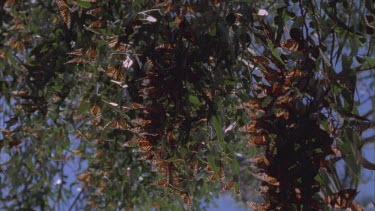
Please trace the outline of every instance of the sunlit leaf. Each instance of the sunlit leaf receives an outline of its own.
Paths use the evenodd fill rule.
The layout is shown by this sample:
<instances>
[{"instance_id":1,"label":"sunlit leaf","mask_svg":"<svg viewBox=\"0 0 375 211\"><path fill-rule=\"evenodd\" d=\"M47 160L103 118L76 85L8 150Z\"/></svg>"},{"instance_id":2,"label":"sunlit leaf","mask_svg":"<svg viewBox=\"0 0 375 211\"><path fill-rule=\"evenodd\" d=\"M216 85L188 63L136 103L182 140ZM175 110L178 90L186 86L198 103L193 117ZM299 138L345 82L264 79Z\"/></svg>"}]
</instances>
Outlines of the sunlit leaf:
<instances>
[{"instance_id":1,"label":"sunlit leaf","mask_svg":"<svg viewBox=\"0 0 375 211\"><path fill-rule=\"evenodd\" d=\"M375 67L375 58L365 57L366 61L373 67Z\"/></svg>"},{"instance_id":2,"label":"sunlit leaf","mask_svg":"<svg viewBox=\"0 0 375 211\"><path fill-rule=\"evenodd\" d=\"M84 8L90 8L91 7L91 3L87 1L79 0L77 0L77 4Z\"/></svg>"}]
</instances>

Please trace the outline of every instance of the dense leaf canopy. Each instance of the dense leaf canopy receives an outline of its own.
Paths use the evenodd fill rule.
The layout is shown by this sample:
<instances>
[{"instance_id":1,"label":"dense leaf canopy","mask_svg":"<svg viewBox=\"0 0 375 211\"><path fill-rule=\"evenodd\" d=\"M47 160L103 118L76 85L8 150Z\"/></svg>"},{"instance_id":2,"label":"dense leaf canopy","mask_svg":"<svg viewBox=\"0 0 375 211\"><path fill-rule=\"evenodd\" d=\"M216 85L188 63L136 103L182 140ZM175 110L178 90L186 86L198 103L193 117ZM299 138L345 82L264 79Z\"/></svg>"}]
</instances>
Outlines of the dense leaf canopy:
<instances>
[{"instance_id":1,"label":"dense leaf canopy","mask_svg":"<svg viewBox=\"0 0 375 211\"><path fill-rule=\"evenodd\" d=\"M0 48L1 152L0 193L1 209L16 210L20 209L63 210L95 207L99 209L203 209L203 201L211 199L220 192L229 191L256 210L320 210L328 208L340 208L363 209L354 201L362 167L375 171L375 166L362 156L362 132L374 126L366 117L360 116L357 107L362 98L356 97L357 75L374 69L373 47L375 6L372 0L351 1L347 0L314 1L298 0L271 1L233 0L124 0L86 0L24 1L6 0L0 9ZM336 166L337 161L343 162L345 179L339 176Z\"/></svg>"}]
</instances>

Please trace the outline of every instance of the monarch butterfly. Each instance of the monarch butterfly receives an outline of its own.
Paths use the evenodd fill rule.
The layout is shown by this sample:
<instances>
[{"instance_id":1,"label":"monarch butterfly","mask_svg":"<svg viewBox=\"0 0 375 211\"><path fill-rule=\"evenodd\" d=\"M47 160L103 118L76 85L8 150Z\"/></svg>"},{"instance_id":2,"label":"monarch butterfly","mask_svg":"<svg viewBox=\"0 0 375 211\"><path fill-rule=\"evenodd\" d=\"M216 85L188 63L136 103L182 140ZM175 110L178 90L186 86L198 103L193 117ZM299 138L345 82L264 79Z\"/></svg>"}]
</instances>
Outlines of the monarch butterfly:
<instances>
[{"instance_id":1,"label":"monarch butterfly","mask_svg":"<svg viewBox=\"0 0 375 211\"><path fill-rule=\"evenodd\" d=\"M282 41L280 44L281 48L286 49L293 52L298 50L299 44L298 42L292 39L288 39L290 40Z\"/></svg>"},{"instance_id":2,"label":"monarch butterfly","mask_svg":"<svg viewBox=\"0 0 375 211\"><path fill-rule=\"evenodd\" d=\"M285 81L285 85L290 85L295 82L298 82L299 80L300 79L307 76L309 74L305 71L303 71L299 69L295 69L295 70L290 71L286 74Z\"/></svg>"},{"instance_id":3,"label":"monarch butterfly","mask_svg":"<svg viewBox=\"0 0 375 211\"><path fill-rule=\"evenodd\" d=\"M255 121L251 121L253 122L250 122L250 124L245 126L241 128L242 130L242 131L250 133L254 133L254 132L258 131L258 129Z\"/></svg>"},{"instance_id":4,"label":"monarch butterfly","mask_svg":"<svg viewBox=\"0 0 375 211\"><path fill-rule=\"evenodd\" d=\"M154 159L152 163L153 163L153 165L163 168L167 168L168 166L168 162L167 162L163 160L157 159L159 160L155 159Z\"/></svg>"},{"instance_id":5,"label":"monarch butterfly","mask_svg":"<svg viewBox=\"0 0 375 211\"><path fill-rule=\"evenodd\" d=\"M180 194L181 197L187 205L188 206L190 207L191 205L191 200L187 192L182 192L184 193Z\"/></svg>"},{"instance_id":6,"label":"monarch butterfly","mask_svg":"<svg viewBox=\"0 0 375 211\"><path fill-rule=\"evenodd\" d=\"M278 184L280 184L276 178L268 175L264 173L260 173L262 174L253 175L256 177L261 180L266 182L271 185L278 186L280 185Z\"/></svg>"},{"instance_id":7,"label":"monarch butterfly","mask_svg":"<svg viewBox=\"0 0 375 211\"><path fill-rule=\"evenodd\" d=\"M189 5L186 7L187 11L187 13L194 13L197 9L198 8L196 4L192 4L190 5Z\"/></svg>"},{"instance_id":8,"label":"monarch butterfly","mask_svg":"<svg viewBox=\"0 0 375 211\"><path fill-rule=\"evenodd\" d=\"M121 70L118 69L112 66L108 66L108 71L106 72L107 76L111 77L112 78L117 81L123 81L124 79L123 75L121 71Z\"/></svg>"},{"instance_id":9,"label":"monarch butterfly","mask_svg":"<svg viewBox=\"0 0 375 211\"><path fill-rule=\"evenodd\" d=\"M295 69L293 70L288 72L286 76L287 77L295 77L297 76L302 77L308 75L306 71L302 71L301 69Z\"/></svg>"},{"instance_id":10,"label":"monarch butterfly","mask_svg":"<svg viewBox=\"0 0 375 211\"><path fill-rule=\"evenodd\" d=\"M264 66L268 66L271 62L269 59L263 56L254 56L253 58L255 62L256 62Z\"/></svg>"},{"instance_id":11,"label":"monarch butterfly","mask_svg":"<svg viewBox=\"0 0 375 211\"><path fill-rule=\"evenodd\" d=\"M15 4L15 0L8 0L4 3L3 8L4 10L8 12L12 11L11 10L11 7Z\"/></svg>"},{"instance_id":12,"label":"monarch butterfly","mask_svg":"<svg viewBox=\"0 0 375 211\"><path fill-rule=\"evenodd\" d=\"M9 41L5 43L4 44L4 45L9 46L12 48L16 49L20 51L24 51L25 50L25 46L23 42L19 40L15 39Z\"/></svg>"},{"instance_id":13,"label":"monarch butterfly","mask_svg":"<svg viewBox=\"0 0 375 211\"><path fill-rule=\"evenodd\" d=\"M181 183L182 181L182 179L180 178L174 177L172 183L173 181L173 185L177 185Z\"/></svg>"},{"instance_id":14,"label":"monarch butterfly","mask_svg":"<svg viewBox=\"0 0 375 211\"><path fill-rule=\"evenodd\" d=\"M140 126L146 126L146 125L151 123L151 120L147 120L139 118L135 119L131 122L133 123Z\"/></svg>"},{"instance_id":15,"label":"monarch butterfly","mask_svg":"<svg viewBox=\"0 0 375 211\"><path fill-rule=\"evenodd\" d=\"M198 172L198 161L195 161L190 164L190 169L194 170L193 171L193 173L195 176Z\"/></svg>"},{"instance_id":16,"label":"monarch butterfly","mask_svg":"<svg viewBox=\"0 0 375 211\"><path fill-rule=\"evenodd\" d=\"M114 120L111 122L111 126L117 129L127 129L128 127L127 123L123 120Z\"/></svg>"},{"instance_id":17,"label":"monarch butterfly","mask_svg":"<svg viewBox=\"0 0 375 211\"><path fill-rule=\"evenodd\" d=\"M214 4L214 5L218 7L220 5L221 1L222 0L213 0Z\"/></svg>"},{"instance_id":18,"label":"monarch butterfly","mask_svg":"<svg viewBox=\"0 0 375 211\"><path fill-rule=\"evenodd\" d=\"M257 157L252 158L251 157L250 162L252 162L258 165L259 166L269 166L270 164L269 160L264 156L259 156Z\"/></svg>"},{"instance_id":19,"label":"monarch butterfly","mask_svg":"<svg viewBox=\"0 0 375 211\"><path fill-rule=\"evenodd\" d=\"M126 44L121 43L120 38L117 36L108 36L107 38L108 44L111 49L115 51L125 51L127 46L126 45Z\"/></svg>"},{"instance_id":20,"label":"monarch butterfly","mask_svg":"<svg viewBox=\"0 0 375 211\"><path fill-rule=\"evenodd\" d=\"M292 96L288 95L282 95L284 96L280 96L278 99L277 97L276 104L277 105L289 104L293 99Z\"/></svg>"},{"instance_id":21,"label":"monarch butterfly","mask_svg":"<svg viewBox=\"0 0 375 211\"><path fill-rule=\"evenodd\" d=\"M187 205L189 207L192 205L191 200L187 192L178 190L175 190L176 192L183 200Z\"/></svg>"},{"instance_id":22,"label":"monarch butterfly","mask_svg":"<svg viewBox=\"0 0 375 211\"><path fill-rule=\"evenodd\" d=\"M218 174L221 180L225 179L225 175L224 168L222 162L220 162L220 166L218 172Z\"/></svg>"},{"instance_id":23,"label":"monarch butterfly","mask_svg":"<svg viewBox=\"0 0 375 211\"><path fill-rule=\"evenodd\" d=\"M168 142L172 147L175 141L174 136L173 138L173 134L170 130L167 134L167 138Z\"/></svg>"},{"instance_id":24,"label":"monarch butterfly","mask_svg":"<svg viewBox=\"0 0 375 211\"><path fill-rule=\"evenodd\" d=\"M152 149L152 145L150 141L143 139L139 139L138 142L139 148L143 151L150 151Z\"/></svg>"},{"instance_id":25,"label":"monarch butterfly","mask_svg":"<svg viewBox=\"0 0 375 211\"><path fill-rule=\"evenodd\" d=\"M233 180L231 180L226 184L225 185L222 190L221 192L222 192L233 189L234 185L234 184Z\"/></svg>"},{"instance_id":26,"label":"monarch butterfly","mask_svg":"<svg viewBox=\"0 0 375 211\"><path fill-rule=\"evenodd\" d=\"M210 180L216 180L217 178L215 174L216 173L213 173L209 175L208 178Z\"/></svg>"},{"instance_id":27,"label":"monarch butterfly","mask_svg":"<svg viewBox=\"0 0 375 211\"><path fill-rule=\"evenodd\" d=\"M105 152L102 150L98 151L97 151L94 156L94 158L103 157L101 156L105 155Z\"/></svg>"},{"instance_id":28,"label":"monarch butterfly","mask_svg":"<svg viewBox=\"0 0 375 211\"><path fill-rule=\"evenodd\" d=\"M71 20L70 9L66 3L64 2L66 1L60 0L56 0L57 5L58 4L61 17L63 18L63 20L67 26L68 29L70 29L71 24Z\"/></svg>"},{"instance_id":29,"label":"monarch butterfly","mask_svg":"<svg viewBox=\"0 0 375 211\"><path fill-rule=\"evenodd\" d=\"M171 168L169 167L169 163L161 160L159 159L153 159L152 161L151 159L151 163L156 166L155 167L154 171L162 174L166 176L170 174L171 172Z\"/></svg>"},{"instance_id":30,"label":"monarch butterfly","mask_svg":"<svg viewBox=\"0 0 375 211\"><path fill-rule=\"evenodd\" d=\"M7 60L7 55L5 51L4 50L0 50L0 58L2 58L6 60Z\"/></svg>"},{"instance_id":31,"label":"monarch butterfly","mask_svg":"<svg viewBox=\"0 0 375 211\"><path fill-rule=\"evenodd\" d=\"M64 63L66 64L81 63L87 64L91 64L91 62L87 59L82 57L79 57L72 59Z\"/></svg>"},{"instance_id":32,"label":"monarch butterfly","mask_svg":"<svg viewBox=\"0 0 375 211\"><path fill-rule=\"evenodd\" d=\"M169 50L174 49L176 45L174 44L163 44L161 45L160 45L156 47L155 46L155 50Z\"/></svg>"},{"instance_id":33,"label":"monarch butterfly","mask_svg":"<svg viewBox=\"0 0 375 211\"><path fill-rule=\"evenodd\" d=\"M168 182L167 179L163 179L161 180L155 181L151 184L154 185L158 185L163 187L167 187L168 186Z\"/></svg>"},{"instance_id":34,"label":"monarch butterfly","mask_svg":"<svg viewBox=\"0 0 375 211\"><path fill-rule=\"evenodd\" d=\"M94 16L102 12L104 10L100 7L96 8L95 8L87 11L86 14Z\"/></svg>"},{"instance_id":35,"label":"monarch butterfly","mask_svg":"<svg viewBox=\"0 0 375 211\"><path fill-rule=\"evenodd\" d=\"M276 113L276 117L280 118L279 117L286 120L289 119L290 114L289 111L288 111L284 109L281 110Z\"/></svg>"},{"instance_id":36,"label":"monarch butterfly","mask_svg":"<svg viewBox=\"0 0 375 211\"><path fill-rule=\"evenodd\" d=\"M85 172L85 173L80 174L75 177L80 181L88 182L90 180L91 176L89 173Z\"/></svg>"},{"instance_id":37,"label":"monarch butterfly","mask_svg":"<svg viewBox=\"0 0 375 211\"><path fill-rule=\"evenodd\" d=\"M30 97L30 93L28 91L22 90L20 90L15 92L14 91L14 95L15 97L26 98Z\"/></svg>"},{"instance_id":38,"label":"monarch butterfly","mask_svg":"<svg viewBox=\"0 0 375 211\"><path fill-rule=\"evenodd\" d=\"M86 51L85 54L87 56L91 58L92 59L96 59L97 53L96 49L90 49Z\"/></svg>"},{"instance_id":39,"label":"monarch butterfly","mask_svg":"<svg viewBox=\"0 0 375 211\"><path fill-rule=\"evenodd\" d=\"M250 139L251 139L251 143L257 145L265 145L269 143L269 139L268 136L264 135L266 134L263 134L259 135L252 135Z\"/></svg>"},{"instance_id":40,"label":"monarch butterfly","mask_svg":"<svg viewBox=\"0 0 375 211\"><path fill-rule=\"evenodd\" d=\"M175 19L175 23L180 26L181 22L182 24L182 19L181 18L177 16Z\"/></svg>"},{"instance_id":41,"label":"monarch butterfly","mask_svg":"<svg viewBox=\"0 0 375 211\"><path fill-rule=\"evenodd\" d=\"M106 38L110 48L114 48L114 46L119 42L118 38L119 40L118 36L107 36L107 38Z\"/></svg>"},{"instance_id":42,"label":"monarch butterfly","mask_svg":"<svg viewBox=\"0 0 375 211\"><path fill-rule=\"evenodd\" d=\"M94 106L90 108L90 113L95 116L99 116L101 113L101 109L98 105L94 105Z\"/></svg>"},{"instance_id":43,"label":"monarch butterfly","mask_svg":"<svg viewBox=\"0 0 375 211\"><path fill-rule=\"evenodd\" d=\"M213 171L209 164L207 164L206 169L208 172L213 172Z\"/></svg>"},{"instance_id":44,"label":"monarch butterfly","mask_svg":"<svg viewBox=\"0 0 375 211\"><path fill-rule=\"evenodd\" d=\"M68 55L83 56L83 49L81 48L77 49L74 50L74 51L67 53Z\"/></svg>"},{"instance_id":45,"label":"monarch butterfly","mask_svg":"<svg viewBox=\"0 0 375 211\"><path fill-rule=\"evenodd\" d=\"M272 71L273 72L269 71L262 71L262 74L267 81L271 83L274 81L279 81L280 79L279 73L278 75L276 72Z\"/></svg>"},{"instance_id":46,"label":"monarch butterfly","mask_svg":"<svg viewBox=\"0 0 375 211\"><path fill-rule=\"evenodd\" d=\"M87 200L87 204L92 207L96 207L97 205L98 204L94 201L89 200L88 202Z\"/></svg>"},{"instance_id":47,"label":"monarch butterfly","mask_svg":"<svg viewBox=\"0 0 375 211\"><path fill-rule=\"evenodd\" d=\"M20 23L16 23L9 28L11 30L21 30L25 29L25 28L24 24Z\"/></svg>"},{"instance_id":48,"label":"monarch butterfly","mask_svg":"<svg viewBox=\"0 0 375 211\"><path fill-rule=\"evenodd\" d=\"M88 28L95 29L102 28L104 24L104 20L103 22L102 18L99 18L99 19L91 23L88 27Z\"/></svg>"}]
</instances>

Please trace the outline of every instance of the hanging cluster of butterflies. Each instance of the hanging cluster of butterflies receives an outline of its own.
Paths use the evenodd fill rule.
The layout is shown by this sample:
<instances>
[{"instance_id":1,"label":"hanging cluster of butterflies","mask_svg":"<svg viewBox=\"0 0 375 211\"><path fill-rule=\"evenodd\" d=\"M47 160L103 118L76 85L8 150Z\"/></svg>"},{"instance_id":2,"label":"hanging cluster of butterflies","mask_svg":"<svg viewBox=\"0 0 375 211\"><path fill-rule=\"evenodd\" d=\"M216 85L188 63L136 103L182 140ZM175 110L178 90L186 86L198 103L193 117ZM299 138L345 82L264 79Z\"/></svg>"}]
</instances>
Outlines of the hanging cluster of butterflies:
<instances>
[{"instance_id":1,"label":"hanging cluster of butterflies","mask_svg":"<svg viewBox=\"0 0 375 211\"><path fill-rule=\"evenodd\" d=\"M134 127L130 130L137 135L123 146L138 148L136 151L142 155L138 159L150 163L152 167L152 171L159 173L163 178L159 180L153 181L152 184L169 190L182 199L188 207L192 207L192 198L186 187L191 180L199 179L203 179L207 181L220 181L223 186L222 191L234 189L235 181L226 179L223 161L219 161L217 166L213 167L206 161L198 161L194 156L194 147L189 147L190 151L186 155L184 159L174 158L179 161L172 161L168 154L181 147L177 140L178 132L174 129L179 128L179 122L169 128L176 128L171 130L165 128L164 124L173 120L164 120L171 116L166 114L167 110L160 101L166 96L170 94L171 90L165 89L163 84L172 82L167 82L164 75L166 70L156 66L150 58L146 58L142 69L146 76L139 80L141 87L139 91L146 105L134 109L140 110L140 117L131 121L131 123ZM172 50L167 44L154 50L159 51L167 51Z\"/></svg>"},{"instance_id":2,"label":"hanging cluster of butterflies","mask_svg":"<svg viewBox=\"0 0 375 211\"><path fill-rule=\"evenodd\" d=\"M332 146L333 140L329 135L329 131L323 131L315 121L307 117L309 101L304 102L304 97L312 94L306 92L306 87L312 84L309 80L313 80L311 68L299 65L292 69L288 69L280 60L291 59L286 57L278 58L274 55L264 55L254 56L250 59L257 65L260 72L253 81L250 101L241 106L246 110L251 120L249 124L242 129L249 134L249 144L261 147L265 150L264 154L250 160L257 171L253 175L262 182L259 193L265 198L265 203L257 203L249 202L248 205L256 210L264 210L275 209L276 203L272 201L279 201L276 193L287 194L291 201L301 202L310 200L312 207L317 205L318 201L314 201L312 195L307 197L305 191L301 191L301 187L297 186L295 182L298 178L292 175L287 180L280 175L288 175L292 172L299 172L299 168L303 169L310 168L317 174L319 168L323 167L327 169L343 156L340 151ZM282 41L279 45L281 49L300 54L295 63L310 59L310 52L306 51L301 38L293 35L291 40ZM329 202L333 207L337 207L338 201L342 202L345 197L336 195L329 198ZM323 150L321 154L303 155L307 158L301 158L301 151L311 151L315 149ZM303 177L307 185L314 184L309 189L320 190L315 188L314 177ZM309 131L317 131L309 135L300 128L309 128ZM351 206L351 197L345 206L339 205L342 209ZM335 157L328 160L324 159L329 155ZM321 141L314 141L313 135ZM294 148L295 144L299 144L299 148ZM310 100L314 100L313 95Z\"/></svg>"},{"instance_id":3,"label":"hanging cluster of butterflies","mask_svg":"<svg viewBox=\"0 0 375 211\"><path fill-rule=\"evenodd\" d=\"M165 147L172 148L176 143L172 131L167 131L162 127L165 123L166 115L166 111L162 104L153 103L163 95L164 89L157 85L164 81L162 77L161 70L155 67L150 58L147 58L142 69L146 76L140 80L141 83L140 96L142 96L144 101L149 102L147 106L138 106L138 109L141 113L141 117L133 120L132 123L135 127L131 129L136 135L133 139L126 143L127 146L136 146L142 155L139 159L140 160L151 163L152 171L156 172L162 175L162 179L152 182L152 185L159 186L170 190L184 201L188 207L192 207L192 201L188 192L184 188L187 178L177 173L177 163L166 159L167 154L166 152L172 149L165 149Z\"/></svg>"}]
</instances>

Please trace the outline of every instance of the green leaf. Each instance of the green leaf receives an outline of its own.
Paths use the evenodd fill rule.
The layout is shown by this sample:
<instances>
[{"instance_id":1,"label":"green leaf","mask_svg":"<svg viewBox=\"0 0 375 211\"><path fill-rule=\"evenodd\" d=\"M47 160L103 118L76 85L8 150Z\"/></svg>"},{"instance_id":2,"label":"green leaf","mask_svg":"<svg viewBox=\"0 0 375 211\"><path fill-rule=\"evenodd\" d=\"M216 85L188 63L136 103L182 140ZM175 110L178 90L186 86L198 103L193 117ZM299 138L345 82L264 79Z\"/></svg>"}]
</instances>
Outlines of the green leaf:
<instances>
[{"instance_id":1,"label":"green leaf","mask_svg":"<svg viewBox=\"0 0 375 211\"><path fill-rule=\"evenodd\" d=\"M31 157L30 157L25 160L24 161L25 165L33 172L38 175L40 175L40 172L36 170L33 162Z\"/></svg>"},{"instance_id":2,"label":"green leaf","mask_svg":"<svg viewBox=\"0 0 375 211\"><path fill-rule=\"evenodd\" d=\"M239 170L240 168L239 163L238 161L234 159L231 164L231 168L233 176L234 175L239 175L240 170Z\"/></svg>"},{"instance_id":3,"label":"green leaf","mask_svg":"<svg viewBox=\"0 0 375 211\"><path fill-rule=\"evenodd\" d=\"M77 0L77 4L82 7L85 8L90 8L91 7L91 3L89 2L83 1L81 0Z\"/></svg>"},{"instance_id":4,"label":"green leaf","mask_svg":"<svg viewBox=\"0 0 375 211\"><path fill-rule=\"evenodd\" d=\"M208 29L208 33L211 37L215 37L216 35L216 27L217 26L213 25Z\"/></svg>"},{"instance_id":5,"label":"green leaf","mask_svg":"<svg viewBox=\"0 0 375 211\"><path fill-rule=\"evenodd\" d=\"M367 62L368 62L370 66L375 66L375 58L371 58L366 56L365 58Z\"/></svg>"},{"instance_id":6,"label":"green leaf","mask_svg":"<svg viewBox=\"0 0 375 211\"><path fill-rule=\"evenodd\" d=\"M11 65L13 65L16 69L20 69L20 67L18 63L16 61L11 51L7 51L7 57L9 62L10 60Z\"/></svg>"},{"instance_id":7,"label":"green leaf","mask_svg":"<svg viewBox=\"0 0 375 211\"><path fill-rule=\"evenodd\" d=\"M319 174L314 177L315 181L316 181L320 184L324 186L325 184L325 183L321 175Z\"/></svg>"},{"instance_id":8,"label":"green leaf","mask_svg":"<svg viewBox=\"0 0 375 211\"><path fill-rule=\"evenodd\" d=\"M275 56L283 65L284 63L282 59L281 59L280 55L277 51L277 49L276 49L271 41L272 40L267 39L267 43L270 50L273 56Z\"/></svg>"},{"instance_id":9,"label":"green leaf","mask_svg":"<svg viewBox=\"0 0 375 211\"><path fill-rule=\"evenodd\" d=\"M272 102L273 98L269 96L268 96L265 98L264 99L261 104L261 108L265 108Z\"/></svg>"},{"instance_id":10,"label":"green leaf","mask_svg":"<svg viewBox=\"0 0 375 211\"><path fill-rule=\"evenodd\" d=\"M54 121L59 118L61 116L56 112L51 112L48 114L49 118L52 118L50 119Z\"/></svg>"},{"instance_id":11,"label":"green leaf","mask_svg":"<svg viewBox=\"0 0 375 211\"><path fill-rule=\"evenodd\" d=\"M106 33L103 33L103 31L99 29L95 29L87 27L88 26L84 26L85 29L99 35L103 35Z\"/></svg>"},{"instance_id":12,"label":"green leaf","mask_svg":"<svg viewBox=\"0 0 375 211\"><path fill-rule=\"evenodd\" d=\"M353 70L351 68L353 61L353 57L345 55L344 54L341 58L342 62L343 72L345 72L346 76L354 75L352 74Z\"/></svg>"},{"instance_id":13,"label":"green leaf","mask_svg":"<svg viewBox=\"0 0 375 211\"><path fill-rule=\"evenodd\" d=\"M218 171L219 170L218 163L216 161L214 156L210 155L209 154L207 159L209 164L211 168L214 172L217 177L219 178Z\"/></svg>"},{"instance_id":14,"label":"green leaf","mask_svg":"<svg viewBox=\"0 0 375 211\"><path fill-rule=\"evenodd\" d=\"M35 191L40 189L44 183L44 178L43 178L41 179L40 179L38 183L31 188L31 191Z\"/></svg>"},{"instance_id":15,"label":"green leaf","mask_svg":"<svg viewBox=\"0 0 375 211\"><path fill-rule=\"evenodd\" d=\"M358 149L357 148L360 142L360 138L358 133L351 128L347 126L343 131L342 139L341 137L342 142L338 142L338 146L340 150L341 151L346 155L344 159L345 163L350 170L352 174L352 178L355 183L355 185L358 185L359 179L360 178L361 166L357 164L357 159L354 155L354 151Z\"/></svg>"},{"instance_id":16,"label":"green leaf","mask_svg":"<svg viewBox=\"0 0 375 211\"><path fill-rule=\"evenodd\" d=\"M222 126L221 126L222 124L220 118L219 119L218 115L214 115L213 117L212 115L212 120L213 124L216 134L217 138L220 144L221 143L223 142L223 135Z\"/></svg>"},{"instance_id":17,"label":"green leaf","mask_svg":"<svg viewBox=\"0 0 375 211\"><path fill-rule=\"evenodd\" d=\"M78 108L78 114L82 114L89 110L90 106L90 104L85 101L82 101L79 107Z\"/></svg>"},{"instance_id":18,"label":"green leaf","mask_svg":"<svg viewBox=\"0 0 375 211\"><path fill-rule=\"evenodd\" d=\"M69 148L71 144L69 136L66 134L63 141L63 147L67 149Z\"/></svg>"},{"instance_id":19,"label":"green leaf","mask_svg":"<svg viewBox=\"0 0 375 211\"><path fill-rule=\"evenodd\" d=\"M348 38L349 34L349 32L346 32L344 36L344 39L341 39L341 43L340 41L339 44L338 48L336 52L336 65L341 57L341 55L343 48L344 48Z\"/></svg>"},{"instance_id":20,"label":"green leaf","mask_svg":"<svg viewBox=\"0 0 375 211\"><path fill-rule=\"evenodd\" d=\"M198 98L199 97L197 97L193 95L189 95L189 102L195 106L199 107L200 105L201 107L201 104Z\"/></svg>"}]
</instances>

